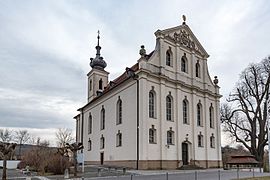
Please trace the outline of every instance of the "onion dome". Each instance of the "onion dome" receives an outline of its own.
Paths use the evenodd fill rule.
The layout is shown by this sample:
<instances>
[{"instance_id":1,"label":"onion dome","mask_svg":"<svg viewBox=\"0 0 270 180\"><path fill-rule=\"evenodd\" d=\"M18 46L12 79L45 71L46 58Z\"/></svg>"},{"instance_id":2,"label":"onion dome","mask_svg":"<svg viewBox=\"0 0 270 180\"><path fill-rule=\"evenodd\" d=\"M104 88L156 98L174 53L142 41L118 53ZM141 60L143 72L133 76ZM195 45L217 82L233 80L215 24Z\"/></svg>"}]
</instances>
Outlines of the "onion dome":
<instances>
[{"instance_id":1,"label":"onion dome","mask_svg":"<svg viewBox=\"0 0 270 180\"><path fill-rule=\"evenodd\" d=\"M90 58L90 66L93 68L104 70L104 69L107 65L107 64L103 58L100 53L101 47L99 44L99 38L100 40L99 32L98 30L98 37L97 35L98 42L96 48L96 57L94 58Z\"/></svg>"}]
</instances>

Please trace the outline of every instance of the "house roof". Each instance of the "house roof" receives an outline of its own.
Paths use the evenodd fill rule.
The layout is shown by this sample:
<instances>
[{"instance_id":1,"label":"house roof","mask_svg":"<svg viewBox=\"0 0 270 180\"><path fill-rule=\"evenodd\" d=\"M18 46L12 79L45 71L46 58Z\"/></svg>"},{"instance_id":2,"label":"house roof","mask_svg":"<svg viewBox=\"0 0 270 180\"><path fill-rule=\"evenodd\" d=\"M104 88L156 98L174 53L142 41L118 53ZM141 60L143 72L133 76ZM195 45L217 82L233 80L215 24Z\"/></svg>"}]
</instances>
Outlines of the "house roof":
<instances>
[{"instance_id":1,"label":"house roof","mask_svg":"<svg viewBox=\"0 0 270 180\"><path fill-rule=\"evenodd\" d=\"M255 157L252 155L234 155L236 156L231 156L231 158L232 159L228 160L227 164L233 164L237 165L242 164L242 165L249 164L256 164L260 163L256 160L255 161Z\"/></svg>"}]
</instances>

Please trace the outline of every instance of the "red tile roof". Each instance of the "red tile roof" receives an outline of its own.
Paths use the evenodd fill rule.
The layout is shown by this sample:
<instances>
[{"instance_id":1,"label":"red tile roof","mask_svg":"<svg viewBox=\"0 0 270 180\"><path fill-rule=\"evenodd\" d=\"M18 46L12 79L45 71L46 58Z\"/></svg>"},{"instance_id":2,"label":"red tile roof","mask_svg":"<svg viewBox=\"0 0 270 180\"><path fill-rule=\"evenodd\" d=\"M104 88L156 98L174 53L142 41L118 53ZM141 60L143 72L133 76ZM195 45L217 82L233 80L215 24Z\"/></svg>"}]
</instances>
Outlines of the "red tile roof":
<instances>
[{"instance_id":1,"label":"red tile roof","mask_svg":"<svg viewBox=\"0 0 270 180\"><path fill-rule=\"evenodd\" d=\"M255 161L255 157L251 155L234 155L236 156L231 156L231 158L232 159L228 160L227 164L233 164L237 165L242 164L242 165L249 164L256 164L260 163L256 160Z\"/></svg>"}]
</instances>

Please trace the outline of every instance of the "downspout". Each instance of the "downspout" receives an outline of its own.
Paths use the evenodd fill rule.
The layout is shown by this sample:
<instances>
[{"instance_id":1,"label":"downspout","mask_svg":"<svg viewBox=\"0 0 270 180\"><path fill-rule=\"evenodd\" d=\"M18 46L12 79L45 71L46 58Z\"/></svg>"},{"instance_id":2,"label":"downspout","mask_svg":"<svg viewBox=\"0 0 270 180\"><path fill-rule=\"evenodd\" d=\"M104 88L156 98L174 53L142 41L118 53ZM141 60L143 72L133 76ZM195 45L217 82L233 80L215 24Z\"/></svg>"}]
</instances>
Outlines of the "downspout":
<instances>
[{"instance_id":1,"label":"downspout","mask_svg":"<svg viewBox=\"0 0 270 180\"><path fill-rule=\"evenodd\" d=\"M83 129L84 122L84 118L83 107L81 113L82 111L81 115L82 113L82 120L81 133L81 142L83 145L83 131L84 127ZM83 150L80 151L83 152Z\"/></svg>"},{"instance_id":2,"label":"downspout","mask_svg":"<svg viewBox=\"0 0 270 180\"><path fill-rule=\"evenodd\" d=\"M136 92L137 96L137 155L136 168L138 171L139 167L139 81L137 77L136 81L137 87L137 94Z\"/></svg>"}]
</instances>

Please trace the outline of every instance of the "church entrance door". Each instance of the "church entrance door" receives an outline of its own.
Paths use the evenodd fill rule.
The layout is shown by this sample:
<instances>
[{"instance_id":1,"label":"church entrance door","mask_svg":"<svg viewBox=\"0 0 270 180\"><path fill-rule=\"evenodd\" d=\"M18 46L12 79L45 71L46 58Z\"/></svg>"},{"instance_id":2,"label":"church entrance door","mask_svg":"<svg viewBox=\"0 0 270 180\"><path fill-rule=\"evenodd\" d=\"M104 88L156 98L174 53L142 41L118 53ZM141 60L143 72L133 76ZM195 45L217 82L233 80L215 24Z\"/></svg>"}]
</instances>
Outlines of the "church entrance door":
<instances>
[{"instance_id":1,"label":"church entrance door","mask_svg":"<svg viewBox=\"0 0 270 180\"><path fill-rule=\"evenodd\" d=\"M182 157L183 165L188 165L188 144L186 143L182 143Z\"/></svg>"}]
</instances>

